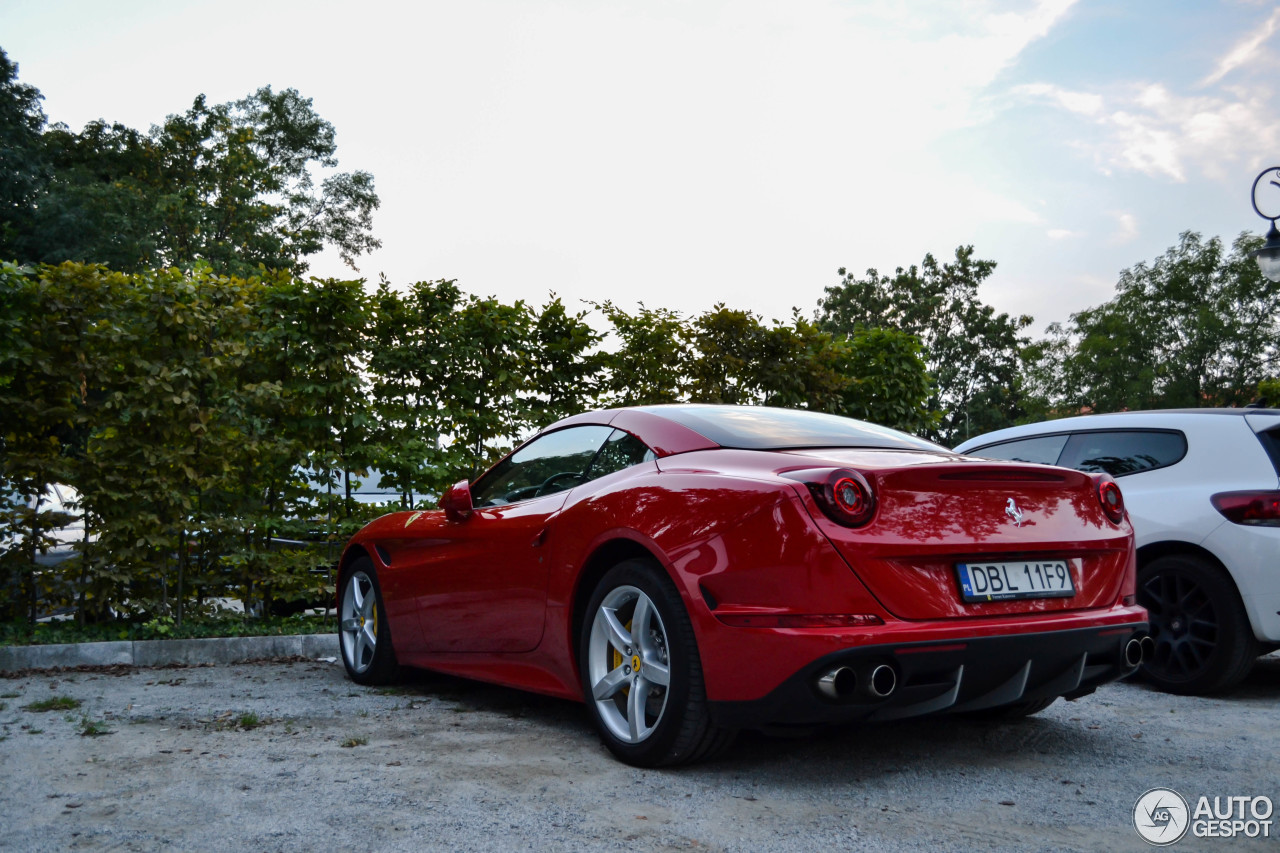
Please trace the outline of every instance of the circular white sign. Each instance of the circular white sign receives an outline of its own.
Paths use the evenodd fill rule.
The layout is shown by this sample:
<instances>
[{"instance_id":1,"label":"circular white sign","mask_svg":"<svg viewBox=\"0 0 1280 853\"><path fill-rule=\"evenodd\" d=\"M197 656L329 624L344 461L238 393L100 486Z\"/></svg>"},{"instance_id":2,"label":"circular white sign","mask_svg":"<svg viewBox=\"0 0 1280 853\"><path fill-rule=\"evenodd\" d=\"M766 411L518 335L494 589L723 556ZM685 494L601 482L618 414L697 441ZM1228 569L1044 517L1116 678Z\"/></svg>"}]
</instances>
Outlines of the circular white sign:
<instances>
[{"instance_id":1,"label":"circular white sign","mask_svg":"<svg viewBox=\"0 0 1280 853\"><path fill-rule=\"evenodd\" d=\"M1133 814L1133 825L1144 841L1157 846L1166 846L1178 842L1186 833L1190 823L1190 811L1185 799L1175 791L1165 788L1153 788L1142 795L1135 804Z\"/></svg>"}]
</instances>

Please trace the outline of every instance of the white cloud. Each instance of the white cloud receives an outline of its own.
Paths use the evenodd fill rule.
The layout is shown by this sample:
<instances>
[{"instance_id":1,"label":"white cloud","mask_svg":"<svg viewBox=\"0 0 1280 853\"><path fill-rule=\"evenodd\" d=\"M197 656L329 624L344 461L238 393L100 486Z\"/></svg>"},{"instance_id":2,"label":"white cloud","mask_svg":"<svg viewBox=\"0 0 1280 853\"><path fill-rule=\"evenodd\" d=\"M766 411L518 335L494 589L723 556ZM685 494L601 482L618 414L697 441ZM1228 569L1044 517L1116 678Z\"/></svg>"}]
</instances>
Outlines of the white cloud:
<instances>
[{"instance_id":1,"label":"white cloud","mask_svg":"<svg viewBox=\"0 0 1280 853\"><path fill-rule=\"evenodd\" d=\"M1216 180L1232 173L1233 165L1243 162L1252 166L1259 154L1280 148L1280 112L1275 107L1270 70L1276 66L1276 57L1268 50L1268 43L1280 27L1280 6L1221 56L1211 74L1181 92L1172 82L1120 81L1099 91L1081 91L1045 82L1025 83L1012 89L1014 95L1052 105L1088 121L1097 133L1068 144L1089 152L1099 170L1108 175L1116 171L1133 171L1182 183L1197 173ZM1234 82L1229 86L1222 82L1230 75Z\"/></svg>"},{"instance_id":2,"label":"white cloud","mask_svg":"<svg viewBox=\"0 0 1280 853\"><path fill-rule=\"evenodd\" d=\"M1050 101L1071 112L1089 116L1096 116L1102 111L1104 103L1102 96L1096 94L1071 91L1054 85L1042 83L1023 84L1014 88L1014 94Z\"/></svg>"},{"instance_id":3,"label":"white cloud","mask_svg":"<svg viewBox=\"0 0 1280 853\"><path fill-rule=\"evenodd\" d=\"M1057 241L1082 237L1083 233L1067 229L1057 228L1049 229L1045 234L1052 240Z\"/></svg>"},{"instance_id":4,"label":"white cloud","mask_svg":"<svg viewBox=\"0 0 1280 853\"><path fill-rule=\"evenodd\" d=\"M1112 245L1121 245L1133 242L1140 236L1136 218L1132 213L1124 212L1114 212L1113 215L1116 221L1117 230L1109 237L1108 242Z\"/></svg>"},{"instance_id":5,"label":"white cloud","mask_svg":"<svg viewBox=\"0 0 1280 853\"><path fill-rule=\"evenodd\" d=\"M1238 86L1220 95L1187 95L1174 92L1162 84L1132 84L1104 95L1072 91L1044 83L1019 86L1015 92L1024 96L1045 101L1089 119L1101 132L1100 137L1080 146L1090 150L1099 168L1105 171L1116 167L1185 183L1192 168L1211 177L1220 177L1229 165L1242 161L1251 162L1259 151L1274 151L1280 141L1280 116L1276 112L1269 85Z\"/></svg>"},{"instance_id":6,"label":"white cloud","mask_svg":"<svg viewBox=\"0 0 1280 853\"><path fill-rule=\"evenodd\" d=\"M1280 8L1276 8L1257 31L1246 36L1240 41L1223 57L1219 61L1217 68L1200 83L1203 88L1217 83L1232 71L1250 62L1260 53L1263 45L1280 27Z\"/></svg>"}]
</instances>

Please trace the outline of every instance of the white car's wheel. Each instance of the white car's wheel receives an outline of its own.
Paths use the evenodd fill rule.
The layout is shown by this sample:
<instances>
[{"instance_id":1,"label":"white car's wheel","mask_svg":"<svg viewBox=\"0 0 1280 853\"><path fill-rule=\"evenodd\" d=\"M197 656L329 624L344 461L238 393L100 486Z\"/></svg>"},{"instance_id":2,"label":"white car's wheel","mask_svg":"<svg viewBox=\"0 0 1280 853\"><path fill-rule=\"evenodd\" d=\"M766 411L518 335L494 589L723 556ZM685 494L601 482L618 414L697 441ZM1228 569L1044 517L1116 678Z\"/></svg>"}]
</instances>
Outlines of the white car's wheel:
<instances>
[{"instance_id":1,"label":"white car's wheel","mask_svg":"<svg viewBox=\"0 0 1280 853\"><path fill-rule=\"evenodd\" d=\"M1198 556L1176 554L1158 558L1143 566L1138 573L1138 602L1149 610L1151 636L1155 647L1154 654L1143 665L1142 672L1162 690L1173 693L1199 695L1227 690L1239 683L1249 672L1260 651L1239 595L1229 577L1220 569Z\"/></svg>"}]
</instances>

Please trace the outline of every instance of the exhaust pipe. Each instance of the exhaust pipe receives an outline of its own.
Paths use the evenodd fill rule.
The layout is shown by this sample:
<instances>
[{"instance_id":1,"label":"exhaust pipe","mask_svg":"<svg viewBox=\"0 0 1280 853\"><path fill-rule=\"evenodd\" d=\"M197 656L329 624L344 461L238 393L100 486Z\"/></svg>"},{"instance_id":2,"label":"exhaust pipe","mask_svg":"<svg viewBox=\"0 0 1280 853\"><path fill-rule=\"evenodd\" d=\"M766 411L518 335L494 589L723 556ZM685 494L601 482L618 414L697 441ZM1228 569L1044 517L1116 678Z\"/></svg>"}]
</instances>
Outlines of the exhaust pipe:
<instances>
[{"instance_id":1,"label":"exhaust pipe","mask_svg":"<svg viewBox=\"0 0 1280 853\"><path fill-rule=\"evenodd\" d=\"M1144 639L1150 643L1149 637L1144 638L1134 637L1127 641L1123 649L1123 661L1126 668L1134 669L1141 665L1144 659L1145 652Z\"/></svg>"},{"instance_id":2,"label":"exhaust pipe","mask_svg":"<svg viewBox=\"0 0 1280 853\"><path fill-rule=\"evenodd\" d=\"M892 666L881 664L874 667L870 670L869 677L865 679L865 693L872 698L883 699L888 697L895 691L897 684L897 676Z\"/></svg>"},{"instance_id":3,"label":"exhaust pipe","mask_svg":"<svg viewBox=\"0 0 1280 853\"><path fill-rule=\"evenodd\" d=\"M847 698L857 687L858 679L854 670L848 667L841 666L827 672L818 679L817 686L820 693L827 698L836 701Z\"/></svg>"},{"instance_id":4,"label":"exhaust pipe","mask_svg":"<svg viewBox=\"0 0 1280 853\"><path fill-rule=\"evenodd\" d=\"M1142 652L1143 656L1143 661L1149 661L1154 659L1156 646L1152 637L1148 635L1144 635L1141 639Z\"/></svg>"},{"instance_id":5,"label":"exhaust pipe","mask_svg":"<svg viewBox=\"0 0 1280 853\"><path fill-rule=\"evenodd\" d=\"M856 693L873 700L882 700L888 698L897 688L897 673L891 665L881 664L865 668L861 673L847 666L835 667L819 677L816 682L817 689L822 696L833 701L846 701Z\"/></svg>"}]
</instances>

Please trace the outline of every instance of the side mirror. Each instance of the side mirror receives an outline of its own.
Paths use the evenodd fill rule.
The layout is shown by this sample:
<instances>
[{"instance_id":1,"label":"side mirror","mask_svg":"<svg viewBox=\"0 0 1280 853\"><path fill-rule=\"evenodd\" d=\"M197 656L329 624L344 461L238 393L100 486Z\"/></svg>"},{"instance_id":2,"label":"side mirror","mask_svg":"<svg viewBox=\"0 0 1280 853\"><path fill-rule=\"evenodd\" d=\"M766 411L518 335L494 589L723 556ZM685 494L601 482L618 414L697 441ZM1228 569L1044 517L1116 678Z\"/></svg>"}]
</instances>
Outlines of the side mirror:
<instances>
[{"instance_id":1,"label":"side mirror","mask_svg":"<svg viewBox=\"0 0 1280 853\"><path fill-rule=\"evenodd\" d=\"M462 480L447 489L441 497L440 504L449 520L457 522L465 521L472 514L473 504L468 480Z\"/></svg>"}]
</instances>

